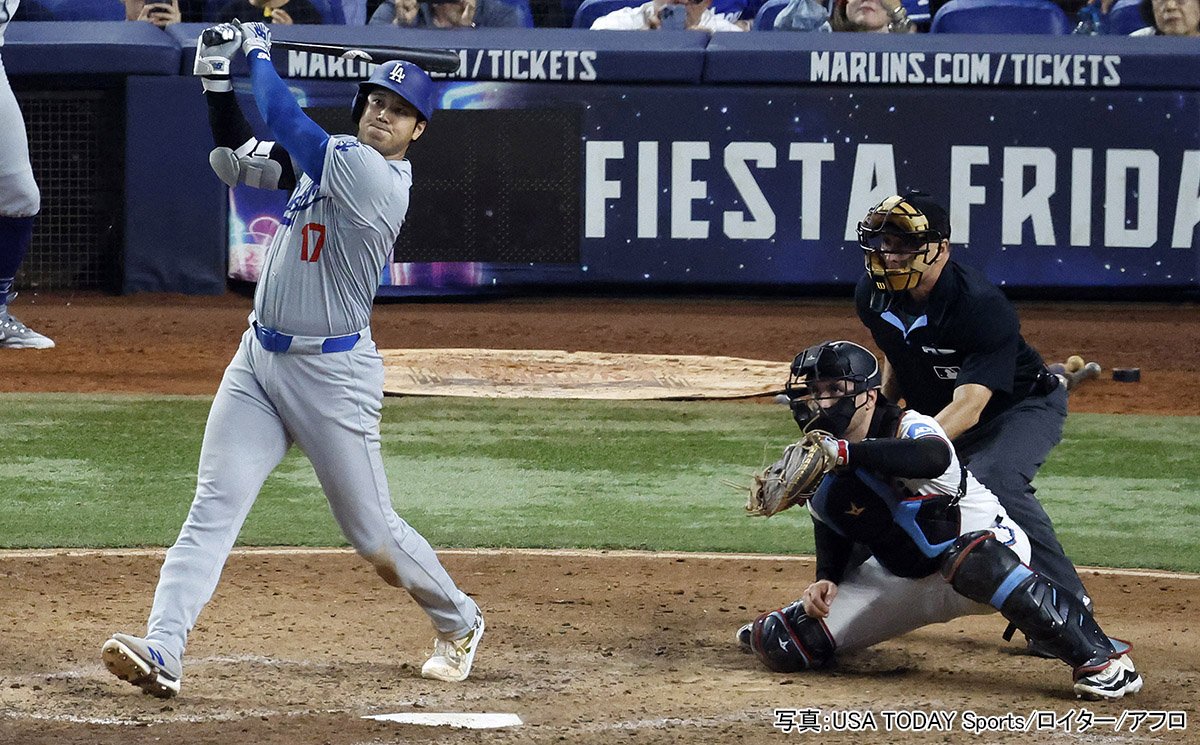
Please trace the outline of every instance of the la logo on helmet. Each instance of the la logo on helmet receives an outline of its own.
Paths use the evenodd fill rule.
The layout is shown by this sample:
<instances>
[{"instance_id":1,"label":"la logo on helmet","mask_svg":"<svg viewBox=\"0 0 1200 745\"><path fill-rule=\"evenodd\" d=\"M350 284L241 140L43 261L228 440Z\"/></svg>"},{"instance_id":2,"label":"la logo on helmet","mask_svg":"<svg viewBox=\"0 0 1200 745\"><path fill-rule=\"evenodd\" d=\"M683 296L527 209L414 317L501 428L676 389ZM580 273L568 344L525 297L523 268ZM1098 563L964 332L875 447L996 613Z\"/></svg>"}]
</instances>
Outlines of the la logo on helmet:
<instances>
[{"instance_id":1,"label":"la logo on helmet","mask_svg":"<svg viewBox=\"0 0 1200 745\"><path fill-rule=\"evenodd\" d=\"M402 83L405 76L405 68L401 65L396 65L388 74L389 79L396 83Z\"/></svg>"}]
</instances>

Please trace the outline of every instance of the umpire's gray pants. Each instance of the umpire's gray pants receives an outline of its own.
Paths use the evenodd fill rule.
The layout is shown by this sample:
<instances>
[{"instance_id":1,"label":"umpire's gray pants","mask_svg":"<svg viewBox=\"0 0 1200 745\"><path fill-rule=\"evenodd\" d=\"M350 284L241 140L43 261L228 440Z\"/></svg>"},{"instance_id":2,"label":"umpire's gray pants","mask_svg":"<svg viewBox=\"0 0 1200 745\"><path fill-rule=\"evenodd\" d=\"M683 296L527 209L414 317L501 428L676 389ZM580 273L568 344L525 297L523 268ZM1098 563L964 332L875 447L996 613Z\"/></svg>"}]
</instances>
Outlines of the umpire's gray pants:
<instances>
[{"instance_id":1,"label":"umpire's gray pants","mask_svg":"<svg viewBox=\"0 0 1200 745\"><path fill-rule=\"evenodd\" d=\"M1064 386L1060 385L1046 395L1029 397L993 419L959 437L954 443L960 458L975 477L996 495L1010 517L1025 530L1031 545L1031 567L1080 597L1086 597L1086 591L1071 560L1066 556L1055 532L1052 521L1036 497L1032 481L1051 451L1061 440L1067 412L1068 395Z\"/></svg>"}]
</instances>

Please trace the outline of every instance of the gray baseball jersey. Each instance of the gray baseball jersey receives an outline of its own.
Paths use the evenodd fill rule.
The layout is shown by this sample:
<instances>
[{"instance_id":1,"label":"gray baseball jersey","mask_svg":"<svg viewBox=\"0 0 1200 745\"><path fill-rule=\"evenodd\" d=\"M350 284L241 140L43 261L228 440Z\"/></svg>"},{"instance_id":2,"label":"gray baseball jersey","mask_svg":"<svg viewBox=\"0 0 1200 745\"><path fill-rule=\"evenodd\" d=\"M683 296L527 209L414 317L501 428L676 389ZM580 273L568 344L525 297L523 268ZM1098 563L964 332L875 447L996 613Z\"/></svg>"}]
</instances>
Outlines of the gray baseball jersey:
<instances>
[{"instance_id":1,"label":"gray baseball jersey","mask_svg":"<svg viewBox=\"0 0 1200 745\"><path fill-rule=\"evenodd\" d=\"M284 333L311 336L337 336L357 332L367 327L384 263L398 235L407 210L412 177L409 161L386 161L378 152L348 136L333 136L327 145L325 167L319 184L306 174L302 175L284 211L281 226L267 252L255 297L255 313L260 324Z\"/></svg>"},{"instance_id":2,"label":"gray baseball jersey","mask_svg":"<svg viewBox=\"0 0 1200 745\"><path fill-rule=\"evenodd\" d=\"M902 578L888 571L873 557L849 572L841 582L825 623L840 652L861 649L930 624L945 622L964 615L994 613L996 608L971 600L960 594L936 572L920 579ZM968 472L964 492L958 503L960 512L960 535L980 530L989 530L1025 562L1029 561L1031 549L1027 535L1007 514L995 496ZM932 479L894 479L895 485L913 494L953 496L957 493L962 477L959 460L951 444L951 462L944 473ZM899 429L901 438L939 436L950 445L950 439L936 419L910 410L902 417ZM810 502L809 511L822 520Z\"/></svg>"},{"instance_id":3,"label":"gray baseball jersey","mask_svg":"<svg viewBox=\"0 0 1200 745\"><path fill-rule=\"evenodd\" d=\"M383 263L407 211L411 173L408 161L390 161L352 137L330 137L320 181L302 175L288 204L281 226L269 249L255 299L256 323L245 333L215 397L204 434L195 498L176 543L167 551L149 620L147 637L182 657L188 633L215 589L222 566L265 479L295 442L311 461L335 517L350 542L389 584L404 587L427 613L439 634L448 640L465 636L473 626L479 607L450 578L427 541L393 511L381 454L379 428L382 406L383 364L370 335L369 318Z\"/></svg>"}]
</instances>

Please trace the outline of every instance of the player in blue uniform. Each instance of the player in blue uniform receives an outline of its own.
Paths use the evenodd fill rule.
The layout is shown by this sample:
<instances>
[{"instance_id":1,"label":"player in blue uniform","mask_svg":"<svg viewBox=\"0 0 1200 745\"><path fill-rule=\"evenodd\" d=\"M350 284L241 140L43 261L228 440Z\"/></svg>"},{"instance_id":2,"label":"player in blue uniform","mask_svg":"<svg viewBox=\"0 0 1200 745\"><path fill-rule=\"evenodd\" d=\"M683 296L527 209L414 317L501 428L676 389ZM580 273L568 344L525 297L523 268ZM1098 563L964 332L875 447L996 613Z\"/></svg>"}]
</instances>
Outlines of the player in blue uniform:
<instances>
[{"instance_id":1,"label":"player in blue uniform","mask_svg":"<svg viewBox=\"0 0 1200 745\"><path fill-rule=\"evenodd\" d=\"M31 244L34 219L40 209L40 193L32 172L25 125L5 70L0 60L0 178L0 348L23 349L41 349L55 347L52 340L28 327L9 312L9 303L16 295L12 290L17 272ZM0 46L3 45L4 34L21 0L0 0Z\"/></svg>"},{"instance_id":2,"label":"player in blue uniform","mask_svg":"<svg viewBox=\"0 0 1200 745\"><path fill-rule=\"evenodd\" d=\"M204 433L195 497L176 543L167 551L144 637L116 633L102 647L102 660L112 673L159 698L179 693L186 639L217 584L221 569L262 484L294 443L310 459L338 524L356 550L388 584L405 589L429 617L437 633L433 653L420 670L424 677L453 682L467 679L485 628L478 604L457 587L426 540L394 511L383 466L379 427L382 408L383 363L369 332L372 304L383 266L407 213L412 173L406 150L423 133L434 107L432 80L418 66L405 62L385 62L361 85L351 108L358 136L330 135L303 113L270 61L270 35L265 24L217 26L202 33L194 71L204 78L217 149L209 160L224 180L270 188L295 184L279 228L267 252L248 327L216 393ZM240 46L248 59L255 99L273 140L258 142L238 110L228 76L229 59Z\"/></svg>"}]
</instances>

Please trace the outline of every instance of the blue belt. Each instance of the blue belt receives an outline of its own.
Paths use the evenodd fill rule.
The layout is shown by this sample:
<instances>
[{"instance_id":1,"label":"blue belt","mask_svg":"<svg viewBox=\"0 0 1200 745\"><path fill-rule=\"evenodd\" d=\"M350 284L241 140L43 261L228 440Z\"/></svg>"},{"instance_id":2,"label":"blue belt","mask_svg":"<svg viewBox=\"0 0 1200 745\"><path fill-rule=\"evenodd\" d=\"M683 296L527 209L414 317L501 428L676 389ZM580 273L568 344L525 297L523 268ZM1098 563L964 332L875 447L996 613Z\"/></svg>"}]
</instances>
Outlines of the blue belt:
<instances>
[{"instance_id":1,"label":"blue belt","mask_svg":"<svg viewBox=\"0 0 1200 745\"><path fill-rule=\"evenodd\" d=\"M354 348L361 337L361 333L326 338L298 337L282 333L254 322L253 326L255 334L261 345L267 351L277 353L286 353L292 348L293 342L298 338L303 340L303 349L294 349L293 352L306 353L331 353L348 351Z\"/></svg>"}]
</instances>

